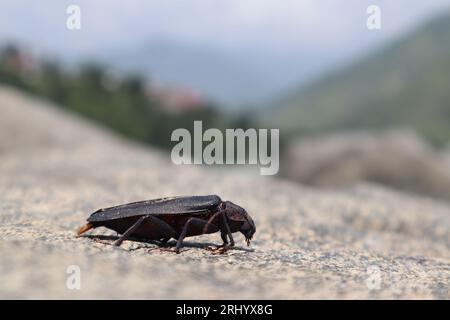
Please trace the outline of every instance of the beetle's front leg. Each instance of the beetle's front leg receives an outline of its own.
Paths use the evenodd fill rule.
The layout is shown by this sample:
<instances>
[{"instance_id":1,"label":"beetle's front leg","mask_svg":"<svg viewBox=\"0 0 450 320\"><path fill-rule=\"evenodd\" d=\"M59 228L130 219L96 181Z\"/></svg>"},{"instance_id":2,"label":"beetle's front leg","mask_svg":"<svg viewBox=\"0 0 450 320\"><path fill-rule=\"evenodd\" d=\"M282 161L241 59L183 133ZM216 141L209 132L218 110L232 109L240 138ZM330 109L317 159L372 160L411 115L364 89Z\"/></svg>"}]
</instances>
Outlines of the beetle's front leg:
<instances>
[{"instance_id":1,"label":"beetle's front leg","mask_svg":"<svg viewBox=\"0 0 450 320\"><path fill-rule=\"evenodd\" d=\"M207 250L211 251L214 253L222 254L226 252L230 249L234 247L235 244L225 213L221 212L220 215L222 218L221 235L222 241L223 239L223 244L214 248L212 248L208 247ZM230 242L228 242L227 235L230 240Z\"/></svg>"},{"instance_id":2,"label":"beetle's front leg","mask_svg":"<svg viewBox=\"0 0 450 320\"><path fill-rule=\"evenodd\" d=\"M227 233L226 233L222 231L221 234L221 239L223 240L223 244L220 246L224 246L228 244L229 243L227 237Z\"/></svg>"},{"instance_id":3,"label":"beetle's front leg","mask_svg":"<svg viewBox=\"0 0 450 320\"><path fill-rule=\"evenodd\" d=\"M223 221L223 225L225 226L225 230L222 230L222 233L226 232L226 236L227 234L230 241L230 243L229 247L234 247L235 244L234 239L233 239L231 230L229 226L226 214L222 212L221 216Z\"/></svg>"},{"instance_id":4,"label":"beetle's front leg","mask_svg":"<svg viewBox=\"0 0 450 320\"><path fill-rule=\"evenodd\" d=\"M223 240L223 244L218 246L212 247L209 246L205 248L205 249L214 253L225 253L229 248L230 250L231 246L229 243L227 236L227 232L223 231L221 231L221 239Z\"/></svg>"}]
</instances>

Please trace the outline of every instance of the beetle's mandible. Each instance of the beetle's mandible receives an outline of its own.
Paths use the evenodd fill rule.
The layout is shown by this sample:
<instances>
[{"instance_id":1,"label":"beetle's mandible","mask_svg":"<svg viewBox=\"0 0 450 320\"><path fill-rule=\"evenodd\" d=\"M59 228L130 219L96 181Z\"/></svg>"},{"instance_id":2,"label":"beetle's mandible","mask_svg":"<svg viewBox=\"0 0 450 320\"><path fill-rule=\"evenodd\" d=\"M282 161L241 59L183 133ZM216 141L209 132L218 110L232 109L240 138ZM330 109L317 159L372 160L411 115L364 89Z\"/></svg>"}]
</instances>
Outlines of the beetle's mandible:
<instances>
[{"instance_id":1,"label":"beetle's mandible","mask_svg":"<svg viewBox=\"0 0 450 320\"><path fill-rule=\"evenodd\" d=\"M255 223L245 209L229 201L222 201L218 195L208 195L206 196L188 196L163 198L136 202L98 210L91 214L87 220L87 224L80 228L76 234L80 235L93 228L104 227L114 230L121 235L113 244L119 247L123 241L131 238L138 239L159 241L163 245L172 238L177 239L175 252L179 253L185 237L195 236L214 233L220 231L223 244L215 249L222 254L235 245L232 233L239 231L243 234L248 246L256 230Z\"/></svg>"}]
</instances>

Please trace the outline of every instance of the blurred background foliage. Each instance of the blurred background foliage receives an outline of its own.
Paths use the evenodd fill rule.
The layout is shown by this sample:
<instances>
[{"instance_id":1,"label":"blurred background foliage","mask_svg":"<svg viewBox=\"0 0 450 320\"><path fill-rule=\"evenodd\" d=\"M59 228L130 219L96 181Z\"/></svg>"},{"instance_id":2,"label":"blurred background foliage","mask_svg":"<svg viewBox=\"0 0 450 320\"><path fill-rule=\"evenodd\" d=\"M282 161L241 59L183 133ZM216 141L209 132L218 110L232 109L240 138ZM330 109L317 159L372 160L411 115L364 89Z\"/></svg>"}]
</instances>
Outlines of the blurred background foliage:
<instances>
[{"instance_id":1,"label":"blurred background foliage","mask_svg":"<svg viewBox=\"0 0 450 320\"><path fill-rule=\"evenodd\" d=\"M203 121L203 129L216 128L221 129L237 127L245 128L251 126L251 122L247 116L243 114L235 116L226 115L213 104L208 101L199 99L178 102L179 105L169 106L167 95L176 93L161 94L159 90L154 90L148 85L148 81L137 74L123 74L119 75L111 73L108 68L93 62L82 64L78 70L67 70L54 61L35 61L13 45L7 45L0 52L0 83L10 85L54 102L59 106L81 115L132 139L166 149L174 145L170 140L171 132L177 128L185 128L192 131L194 119ZM33 67L27 65L27 61L33 61Z\"/></svg>"}]
</instances>

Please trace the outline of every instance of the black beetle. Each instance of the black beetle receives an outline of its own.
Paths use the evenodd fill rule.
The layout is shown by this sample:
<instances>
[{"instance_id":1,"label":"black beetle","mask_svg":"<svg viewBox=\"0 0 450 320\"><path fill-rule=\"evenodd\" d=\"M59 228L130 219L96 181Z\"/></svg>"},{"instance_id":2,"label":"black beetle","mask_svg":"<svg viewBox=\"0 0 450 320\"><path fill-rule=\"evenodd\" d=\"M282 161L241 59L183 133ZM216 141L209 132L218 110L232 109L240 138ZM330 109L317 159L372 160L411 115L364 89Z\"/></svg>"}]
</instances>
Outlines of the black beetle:
<instances>
[{"instance_id":1,"label":"black beetle","mask_svg":"<svg viewBox=\"0 0 450 320\"><path fill-rule=\"evenodd\" d=\"M229 201L222 201L218 195L208 195L206 196L194 196L172 197L136 202L98 210L91 214L86 225L80 228L76 234L80 235L93 228L102 226L113 230L122 235L113 244L119 247L123 241L131 237L148 240L157 240L164 244L172 237L178 240L174 251L179 254L184 238L198 235L214 233L220 231L223 244L215 249L222 253L234 246L232 233L240 231L244 235L248 246L256 230L254 221L243 208Z\"/></svg>"}]
</instances>

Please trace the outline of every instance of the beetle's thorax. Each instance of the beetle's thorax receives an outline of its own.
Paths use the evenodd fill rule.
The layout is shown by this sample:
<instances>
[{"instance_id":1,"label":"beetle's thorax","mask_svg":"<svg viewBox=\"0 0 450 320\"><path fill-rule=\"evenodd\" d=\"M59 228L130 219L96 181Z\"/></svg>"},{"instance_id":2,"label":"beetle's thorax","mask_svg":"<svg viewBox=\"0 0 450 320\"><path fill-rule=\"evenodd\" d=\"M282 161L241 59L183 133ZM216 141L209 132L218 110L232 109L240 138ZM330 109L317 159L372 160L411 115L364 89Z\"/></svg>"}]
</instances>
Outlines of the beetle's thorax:
<instances>
[{"instance_id":1,"label":"beetle's thorax","mask_svg":"<svg viewBox=\"0 0 450 320\"><path fill-rule=\"evenodd\" d=\"M230 231L233 233L239 231L242 224L242 214L239 210L238 206L228 201L225 201L220 204L219 210L223 212L226 216L228 225L229 225Z\"/></svg>"},{"instance_id":2,"label":"beetle's thorax","mask_svg":"<svg viewBox=\"0 0 450 320\"><path fill-rule=\"evenodd\" d=\"M245 210L239 206L229 201L224 201L226 202L222 202L221 206L222 210L224 210L229 220L241 221L245 218L247 214Z\"/></svg>"}]
</instances>

